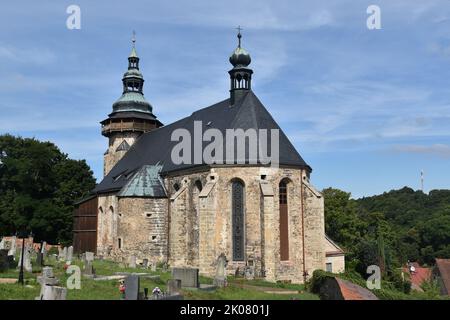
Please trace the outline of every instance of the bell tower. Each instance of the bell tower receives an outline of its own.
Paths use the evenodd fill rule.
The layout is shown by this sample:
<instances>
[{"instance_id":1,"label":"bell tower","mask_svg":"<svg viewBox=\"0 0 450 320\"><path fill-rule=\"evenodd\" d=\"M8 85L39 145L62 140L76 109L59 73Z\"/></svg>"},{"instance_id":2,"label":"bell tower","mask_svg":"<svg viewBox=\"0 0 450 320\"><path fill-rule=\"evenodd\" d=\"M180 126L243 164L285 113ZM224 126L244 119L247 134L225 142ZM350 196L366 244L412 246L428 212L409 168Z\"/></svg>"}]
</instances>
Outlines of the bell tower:
<instances>
[{"instance_id":1,"label":"bell tower","mask_svg":"<svg viewBox=\"0 0 450 320\"><path fill-rule=\"evenodd\" d=\"M241 47L241 27L238 27L238 47L234 51L230 57L229 60L233 67L229 72L230 76L230 101L232 106L236 102L247 92L251 89L251 82L253 71L248 66L251 62L251 58L249 53L245 49Z\"/></svg>"},{"instance_id":2,"label":"bell tower","mask_svg":"<svg viewBox=\"0 0 450 320\"><path fill-rule=\"evenodd\" d=\"M101 126L102 135L109 139L108 148L104 155L104 176L106 176L114 166L130 148L139 136L146 132L150 131L163 125L152 112L153 108L149 102L145 99L143 92L144 79L142 74L139 69L139 58L136 51L135 45L136 41L135 34L133 31L132 45L132 49L128 59L128 69L125 73L122 80L123 84L123 91L122 95L113 105L112 113L108 115L107 119L101 121Z\"/></svg>"}]
</instances>

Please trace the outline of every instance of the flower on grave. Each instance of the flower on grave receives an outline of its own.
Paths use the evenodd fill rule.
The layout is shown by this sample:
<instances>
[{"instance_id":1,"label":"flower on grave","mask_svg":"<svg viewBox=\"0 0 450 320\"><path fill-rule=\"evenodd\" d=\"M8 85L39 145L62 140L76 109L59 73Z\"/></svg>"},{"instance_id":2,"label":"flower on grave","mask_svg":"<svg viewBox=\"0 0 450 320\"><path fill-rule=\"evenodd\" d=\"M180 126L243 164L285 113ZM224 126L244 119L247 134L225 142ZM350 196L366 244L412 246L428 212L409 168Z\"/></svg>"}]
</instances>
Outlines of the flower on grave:
<instances>
[{"instance_id":1,"label":"flower on grave","mask_svg":"<svg viewBox=\"0 0 450 320\"><path fill-rule=\"evenodd\" d=\"M63 270L67 270L69 266L68 264L64 264L63 268L65 269Z\"/></svg>"},{"instance_id":2,"label":"flower on grave","mask_svg":"<svg viewBox=\"0 0 450 320\"><path fill-rule=\"evenodd\" d=\"M119 282L119 289L120 293L124 294L125 292L125 285L123 280Z\"/></svg>"},{"instance_id":3,"label":"flower on grave","mask_svg":"<svg viewBox=\"0 0 450 320\"><path fill-rule=\"evenodd\" d=\"M153 295L160 295L162 293L160 288L159 287L155 287L152 292Z\"/></svg>"}]
</instances>

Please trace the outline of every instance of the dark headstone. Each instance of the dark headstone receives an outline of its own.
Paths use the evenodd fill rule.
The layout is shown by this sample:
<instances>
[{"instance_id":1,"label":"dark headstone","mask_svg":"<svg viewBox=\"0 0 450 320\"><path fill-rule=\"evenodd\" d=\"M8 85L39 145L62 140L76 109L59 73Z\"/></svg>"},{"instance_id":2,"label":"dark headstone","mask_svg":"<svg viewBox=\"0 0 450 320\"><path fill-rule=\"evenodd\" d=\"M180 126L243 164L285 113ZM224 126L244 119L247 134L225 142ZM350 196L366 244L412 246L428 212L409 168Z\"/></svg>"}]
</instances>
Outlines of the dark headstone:
<instances>
[{"instance_id":1,"label":"dark headstone","mask_svg":"<svg viewBox=\"0 0 450 320\"><path fill-rule=\"evenodd\" d=\"M140 281L139 276L134 275L130 275L125 278L125 300L137 300L139 299Z\"/></svg>"},{"instance_id":2,"label":"dark headstone","mask_svg":"<svg viewBox=\"0 0 450 320\"><path fill-rule=\"evenodd\" d=\"M198 288L199 286L199 269L195 268L173 268L172 271L172 278L175 279L181 280L181 286L184 287L189 287Z\"/></svg>"},{"instance_id":3,"label":"dark headstone","mask_svg":"<svg viewBox=\"0 0 450 320\"><path fill-rule=\"evenodd\" d=\"M43 266L44 264L44 254L41 252L37 252L36 261L36 265L39 266Z\"/></svg>"},{"instance_id":4,"label":"dark headstone","mask_svg":"<svg viewBox=\"0 0 450 320\"><path fill-rule=\"evenodd\" d=\"M10 264L8 256L8 249L4 249L0 250L0 272L3 272L10 268Z\"/></svg>"}]
</instances>

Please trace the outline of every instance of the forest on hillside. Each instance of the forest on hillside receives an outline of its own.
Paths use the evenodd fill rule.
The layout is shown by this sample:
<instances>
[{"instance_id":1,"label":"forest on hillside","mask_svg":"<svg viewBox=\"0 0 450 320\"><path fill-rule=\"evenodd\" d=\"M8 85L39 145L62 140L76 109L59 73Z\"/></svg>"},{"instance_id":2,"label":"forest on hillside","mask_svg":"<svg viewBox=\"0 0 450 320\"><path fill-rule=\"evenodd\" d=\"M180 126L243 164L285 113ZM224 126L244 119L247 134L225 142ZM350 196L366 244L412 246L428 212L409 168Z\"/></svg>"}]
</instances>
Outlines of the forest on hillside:
<instances>
[{"instance_id":1,"label":"forest on hillside","mask_svg":"<svg viewBox=\"0 0 450 320\"><path fill-rule=\"evenodd\" d=\"M433 265L435 258L450 258L450 190L433 190L426 194L421 191L415 191L407 186L399 190L393 190L379 195L357 199L351 199L351 194L341 190L330 188L324 189L326 232L329 236L345 249L348 269L357 271L364 276L367 266L374 264L379 266L385 274L392 273L408 261L417 261L422 264Z\"/></svg>"}]
</instances>

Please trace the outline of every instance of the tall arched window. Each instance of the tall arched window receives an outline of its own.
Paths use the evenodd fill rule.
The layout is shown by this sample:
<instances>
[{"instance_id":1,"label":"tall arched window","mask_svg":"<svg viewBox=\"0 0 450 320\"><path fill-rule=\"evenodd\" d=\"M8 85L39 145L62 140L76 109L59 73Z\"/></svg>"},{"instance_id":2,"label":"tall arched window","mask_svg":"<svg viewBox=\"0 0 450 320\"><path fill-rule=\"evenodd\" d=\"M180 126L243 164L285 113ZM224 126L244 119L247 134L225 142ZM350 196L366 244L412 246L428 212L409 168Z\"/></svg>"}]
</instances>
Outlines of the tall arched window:
<instances>
[{"instance_id":1,"label":"tall arched window","mask_svg":"<svg viewBox=\"0 0 450 320\"><path fill-rule=\"evenodd\" d=\"M244 185L241 181L237 180L233 180L232 183L232 232L233 254L233 261L243 261L245 252L245 225L244 227L245 219L244 212L245 208L244 203Z\"/></svg>"},{"instance_id":2,"label":"tall arched window","mask_svg":"<svg viewBox=\"0 0 450 320\"><path fill-rule=\"evenodd\" d=\"M289 260L289 238L288 215L288 197L287 186L288 182L286 178L280 182L279 187L279 209L280 213L279 218L280 228L280 259L283 261Z\"/></svg>"}]
</instances>

